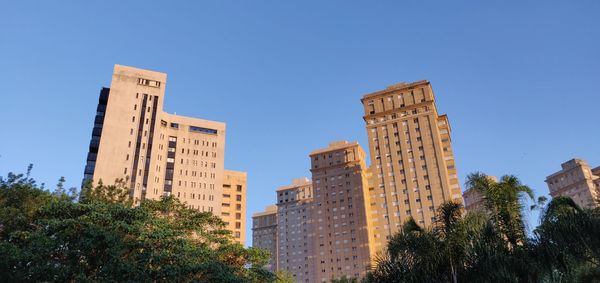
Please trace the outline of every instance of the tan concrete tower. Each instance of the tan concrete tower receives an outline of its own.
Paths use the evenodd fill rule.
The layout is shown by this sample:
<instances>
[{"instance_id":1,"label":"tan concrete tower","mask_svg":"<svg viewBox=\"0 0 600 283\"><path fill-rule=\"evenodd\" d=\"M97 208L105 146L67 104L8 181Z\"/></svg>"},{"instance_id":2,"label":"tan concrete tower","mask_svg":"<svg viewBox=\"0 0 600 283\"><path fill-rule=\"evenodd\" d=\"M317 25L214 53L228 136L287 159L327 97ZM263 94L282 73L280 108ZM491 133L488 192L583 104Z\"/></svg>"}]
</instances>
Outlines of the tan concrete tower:
<instances>
[{"instance_id":1,"label":"tan concrete tower","mask_svg":"<svg viewBox=\"0 0 600 283\"><path fill-rule=\"evenodd\" d=\"M277 240L277 245L278 249L277 256L277 269L290 272L294 278L295 282L313 282L313 258L312 254L313 250L313 223L311 219L311 212L313 204L313 190L312 183L306 178L294 179L290 185L280 187L276 190L277 196L277 227L278 231Z\"/></svg>"},{"instance_id":2,"label":"tan concrete tower","mask_svg":"<svg viewBox=\"0 0 600 283\"><path fill-rule=\"evenodd\" d=\"M579 159L573 159L561 164L562 170L559 171L547 177L546 182L549 188L551 197L562 196L566 196L572 198L580 207L591 208L598 206L598 196L600 192L600 167L591 168L586 161Z\"/></svg>"},{"instance_id":3,"label":"tan concrete tower","mask_svg":"<svg viewBox=\"0 0 600 283\"><path fill-rule=\"evenodd\" d=\"M252 228L253 246L264 249L270 252L270 258L269 262L266 266L268 269L274 272L278 269L277 264L277 255L278 251L277 246L277 205L270 205L265 208L265 211L252 214L253 226Z\"/></svg>"},{"instance_id":4,"label":"tan concrete tower","mask_svg":"<svg viewBox=\"0 0 600 283\"><path fill-rule=\"evenodd\" d=\"M247 173L238 171L226 170L224 172L224 177L222 195L223 197L221 207L222 205L221 217L227 224L227 229L231 231L235 240L241 244L245 244L246 234L246 197L247 177Z\"/></svg>"},{"instance_id":5,"label":"tan concrete tower","mask_svg":"<svg viewBox=\"0 0 600 283\"><path fill-rule=\"evenodd\" d=\"M240 242L244 242L245 204L245 173L231 171L227 178L224 173L225 123L175 115L164 112L163 107L167 74L119 65L115 65L110 88L105 88L101 91L84 174L84 180L91 180L95 183L101 181L105 184L111 184L117 179L126 179L130 190L130 196L138 203L146 199L158 199L164 195L173 195L192 208L202 211L209 211L218 216L222 216L224 181L235 188L229 193L234 209L229 212L232 219L227 221L231 223L234 236ZM242 185L242 191L237 191L238 185Z\"/></svg>"},{"instance_id":6,"label":"tan concrete tower","mask_svg":"<svg viewBox=\"0 0 600 283\"><path fill-rule=\"evenodd\" d=\"M451 143L450 126L446 115L438 115L431 85L427 80L411 83L401 83L364 96L361 100L364 107L366 127L368 135L373 182L373 188L370 192L371 199L370 208L374 229L376 250L383 250L390 236L397 231L405 220L412 216L420 225L429 226L435 219L435 211L440 204L448 200L462 201L461 190L457 174Z\"/></svg>"},{"instance_id":7,"label":"tan concrete tower","mask_svg":"<svg viewBox=\"0 0 600 283\"><path fill-rule=\"evenodd\" d=\"M328 282L332 279L343 277L361 277L365 275L371 263L372 250L370 249L372 238L369 233L371 226L367 211L369 200L367 178L367 169L365 161L365 154L361 147L355 142L340 141L332 143L326 148L317 150L310 153L312 175L314 191L314 203L312 213L313 227L313 245L314 279L310 282Z\"/></svg>"}]
</instances>

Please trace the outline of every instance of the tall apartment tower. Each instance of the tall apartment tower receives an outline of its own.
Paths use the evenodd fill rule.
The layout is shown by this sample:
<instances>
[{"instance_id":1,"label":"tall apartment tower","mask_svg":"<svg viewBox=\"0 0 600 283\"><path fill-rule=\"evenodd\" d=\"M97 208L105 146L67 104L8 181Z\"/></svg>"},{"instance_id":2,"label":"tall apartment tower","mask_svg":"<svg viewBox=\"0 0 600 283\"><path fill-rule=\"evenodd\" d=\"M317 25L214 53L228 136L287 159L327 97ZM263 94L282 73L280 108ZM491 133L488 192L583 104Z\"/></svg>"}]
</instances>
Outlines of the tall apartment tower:
<instances>
[{"instance_id":1,"label":"tall apartment tower","mask_svg":"<svg viewBox=\"0 0 600 283\"><path fill-rule=\"evenodd\" d=\"M549 188L551 197L562 196L571 197L578 206L586 208L592 208L598 206L598 202L597 202L600 191L600 166L593 169L590 167L586 161L579 159L573 159L561 164L562 170L559 171L547 177L546 182Z\"/></svg>"},{"instance_id":2,"label":"tall apartment tower","mask_svg":"<svg viewBox=\"0 0 600 283\"><path fill-rule=\"evenodd\" d=\"M257 247L269 251L270 255L270 259L266 267L268 269L273 272L278 271L277 262L277 256L278 252L277 245L277 205L270 205L265 208L265 211L252 214L253 227L252 227L253 247Z\"/></svg>"},{"instance_id":3,"label":"tall apartment tower","mask_svg":"<svg viewBox=\"0 0 600 283\"><path fill-rule=\"evenodd\" d=\"M370 208L374 229L376 250L384 249L387 241L409 217L413 217L421 225L430 226L435 219L435 212L438 206L449 199L462 203L461 190L457 175L451 143L450 126L446 115L438 115L431 86L428 81L418 81L413 83L400 83L364 96L361 100L364 107L366 127L368 135L373 182L374 186L370 193L371 199Z\"/></svg>"},{"instance_id":4,"label":"tall apartment tower","mask_svg":"<svg viewBox=\"0 0 600 283\"><path fill-rule=\"evenodd\" d=\"M235 241L243 245L245 244L246 230L246 207L245 203L246 197L247 173L238 171L224 170L224 176L222 194L221 213L221 217L227 225L227 229L231 231Z\"/></svg>"},{"instance_id":5,"label":"tall apartment tower","mask_svg":"<svg viewBox=\"0 0 600 283\"><path fill-rule=\"evenodd\" d=\"M308 178L301 178L299 179L294 179L290 185L280 187L276 190L277 196L277 227L278 231L277 240L277 268L280 270L285 270L291 273L294 278L295 282L314 282L313 277L313 268L314 268L312 255L313 249L313 224L311 220L311 213L313 202L313 189L312 184Z\"/></svg>"},{"instance_id":6,"label":"tall apartment tower","mask_svg":"<svg viewBox=\"0 0 600 283\"><path fill-rule=\"evenodd\" d=\"M117 179L127 180L131 196L136 203L148 199L158 199L164 195L174 195L194 209L213 212L217 216L221 216L223 192L225 132L225 123L175 115L164 112L163 107L167 74L119 65L115 65L110 88L101 89L84 175L84 181L91 180L96 183L112 184ZM245 208L245 197L241 205Z\"/></svg>"},{"instance_id":7,"label":"tall apartment tower","mask_svg":"<svg viewBox=\"0 0 600 283\"><path fill-rule=\"evenodd\" d=\"M309 282L325 282L345 276L349 278L354 277L363 277L369 269L371 263L372 251L369 246L373 241L370 233L371 225L367 211L369 201L367 177L367 167L365 161L365 153L357 142L340 141L332 143L326 148L310 152L312 179L314 190L314 203L312 211L313 229L313 246L314 278Z\"/></svg>"}]
</instances>

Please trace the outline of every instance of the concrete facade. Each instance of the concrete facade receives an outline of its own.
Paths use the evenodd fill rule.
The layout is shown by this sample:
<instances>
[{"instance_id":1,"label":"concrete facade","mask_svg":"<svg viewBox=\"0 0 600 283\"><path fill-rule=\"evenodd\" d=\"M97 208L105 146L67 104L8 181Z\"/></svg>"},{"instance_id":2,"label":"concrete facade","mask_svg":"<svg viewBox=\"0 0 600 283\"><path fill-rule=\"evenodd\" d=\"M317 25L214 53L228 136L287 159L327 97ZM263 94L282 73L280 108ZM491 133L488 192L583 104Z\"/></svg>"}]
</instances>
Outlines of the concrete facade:
<instances>
[{"instance_id":1,"label":"concrete facade","mask_svg":"<svg viewBox=\"0 0 600 283\"><path fill-rule=\"evenodd\" d=\"M312 213L313 227L313 246L314 278L309 282L327 282L344 276L350 278L359 278L365 276L370 266L373 253L370 248L373 241L371 234L371 224L367 211L369 201L367 171L365 160L366 155L358 143L354 142L341 141L332 143L326 148L320 149L310 153L311 163L312 181L314 189L314 203Z\"/></svg>"},{"instance_id":2,"label":"concrete facade","mask_svg":"<svg viewBox=\"0 0 600 283\"><path fill-rule=\"evenodd\" d=\"M253 242L253 247L256 247L264 249L270 252L270 258L269 262L265 267L274 272L278 270L277 261L277 232L278 234L277 225L277 205L271 205L266 207L263 212L254 213L252 216L253 223L252 232Z\"/></svg>"},{"instance_id":3,"label":"concrete facade","mask_svg":"<svg viewBox=\"0 0 600 283\"><path fill-rule=\"evenodd\" d=\"M370 192L370 217L373 221L375 244L376 251L382 251L391 237L409 217L413 217L420 225L429 226L435 221L435 213L438 206L448 200L463 202L451 144L451 129L446 115L438 115L432 88L428 81L419 81L412 83L402 83L391 86L384 90L365 95L361 100L364 107L365 119L368 136L373 182L373 188Z\"/></svg>"},{"instance_id":4,"label":"concrete facade","mask_svg":"<svg viewBox=\"0 0 600 283\"><path fill-rule=\"evenodd\" d=\"M280 187L276 190L277 196L277 231L277 245L278 249L277 254L277 268L280 270L285 270L290 272L294 278L295 282L313 282L315 265L313 265L313 224L311 212L314 202L312 182L307 178L301 178L299 179L294 179L290 185Z\"/></svg>"},{"instance_id":5,"label":"concrete facade","mask_svg":"<svg viewBox=\"0 0 600 283\"><path fill-rule=\"evenodd\" d=\"M115 65L110 88L103 88L100 94L84 175L84 181L90 180L94 185L101 181L106 184L111 184L118 179L125 179L129 185L130 195L136 204L146 199L158 199L164 195L174 195L191 208L210 212L221 217L223 192L225 140L226 128L225 123L170 114L163 111L167 74L120 65ZM245 196L241 205L245 212Z\"/></svg>"},{"instance_id":6,"label":"concrete facade","mask_svg":"<svg viewBox=\"0 0 600 283\"><path fill-rule=\"evenodd\" d=\"M221 218L227 223L227 229L231 231L235 241L236 241L243 245L245 244L246 234L246 204L247 173L238 171L224 170L224 176L222 193L221 214Z\"/></svg>"},{"instance_id":7,"label":"concrete facade","mask_svg":"<svg viewBox=\"0 0 600 283\"><path fill-rule=\"evenodd\" d=\"M561 196L567 196L573 199L580 207L591 208L598 206L597 200L600 189L600 166L593 169L588 165L586 161L579 159L573 159L561 164L562 170L559 171L547 177L545 181L549 188L550 194L552 197Z\"/></svg>"}]
</instances>

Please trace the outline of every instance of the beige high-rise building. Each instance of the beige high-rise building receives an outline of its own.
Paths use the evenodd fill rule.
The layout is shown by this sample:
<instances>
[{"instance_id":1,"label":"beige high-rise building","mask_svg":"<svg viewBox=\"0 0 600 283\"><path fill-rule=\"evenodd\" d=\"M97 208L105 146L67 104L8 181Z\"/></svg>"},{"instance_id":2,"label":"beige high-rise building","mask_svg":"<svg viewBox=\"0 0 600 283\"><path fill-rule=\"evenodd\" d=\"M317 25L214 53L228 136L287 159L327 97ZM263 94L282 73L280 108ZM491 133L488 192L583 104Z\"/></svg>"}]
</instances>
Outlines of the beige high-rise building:
<instances>
[{"instance_id":1,"label":"beige high-rise building","mask_svg":"<svg viewBox=\"0 0 600 283\"><path fill-rule=\"evenodd\" d=\"M221 218L226 222L228 230L232 231L233 236L236 241L243 245L245 244L246 218L246 197L247 177L247 173L238 171L225 170L223 183L221 211Z\"/></svg>"},{"instance_id":2,"label":"beige high-rise building","mask_svg":"<svg viewBox=\"0 0 600 283\"><path fill-rule=\"evenodd\" d=\"M593 169L588 165L586 161L579 159L573 159L561 164L562 170L559 171L547 177L546 182L549 188L550 194L552 197L561 196L566 196L572 198L580 207L591 208L598 206L598 202L597 201L600 190L600 166Z\"/></svg>"},{"instance_id":3,"label":"beige high-rise building","mask_svg":"<svg viewBox=\"0 0 600 283\"><path fill-rule=\"evenodd\" d=\"M265 211L252 214L253 226L252 228L253 246L264 249L270 252L270 258L269 262L265 267L274 272L278 269L277 264L277 232L278 234L277 225L277 205L270 205L265 208Z\"/></svg>"},{"instance_id":4,"label":"beige high-rise building","mask_svg":"<svg viewBox=\"0 0 600 283\"><path fill-rule=\"evenodd\" d=\"M592 169L592 173L594 176L598 176L599 178L596 178L594 181L595 187L597 192L600 192L600 170L600 166L599 166Z\"/></svg>"},{"instance_id":5,"label":"beige high-rise building","mask_svg":"<svg viewBox=\"0 0 600 283\"><path fill-rule=\"evenodd\" d=\"M284 270L290 272L294 278L295 282L313 282L313 270L314 268L312 255L313 249L313 223L311 217L311 210L314 202L312 183L306 178L294 179L290 185L280 187L276 190L277 196L277 228L278 232L277 237L277 266L278 270Z\"/></svg>"},{"instance_id":6,"label":"beige high-rise building","mask_svg":"<svg viewBox=\"0 0 600 283\"><path fill-rule=\"evenodd\" d=\"M164 195L173 195L192 208L202 211L209 211L220 217L222 208L224 169L225 123L175 115L164 112L163 107L167 74L119 65L115 65L110 88L103 88L100 94L83 180L91 180L95 183L101 181L105 184L111 184L117 179L125 179L130 188L130 196L138 203L146 199L158 199ZM245 197L241 205L245 211Z\"/></svg>"},{"instance_id":7,"label":"beige high-rise building","mask_svg":"<svg viewBox=\"0 0 600 283\"><path fill-rule=\"evenodd\" d=\"M371 262L372 251L369 247L373 240L369 233L371 226L367 211L369 199L368 191L367 168L365 161L365 153L357 142L340 141L332 143L326 148L316 150L310 153L312 178L314 194L314 202L312 211L313 229L313 246L314 278L309 282L328 282L332 279L347 277L363 277L369 269Z\"/></svg>"},{"instance_id":8,"label":"beige high-rise building","mask_svg":"<svg viewBox=\"0 0 600 283\"><path fill-rule=\"evenodd\" d=\"M377 251L384 249L388 240L410 216L421 225L430 226L435 220L435 213L438 206L448 200L462 202L461 190L456 170L450 135L451 130L447 116L438 114L432 89L429 81L418 81L413 83L400 83L364 96L361 100L364 107L366 126L368 137L374 188L370 193L371 200L370 209L376 242L374 246Z\"/></svg>"}]
</instances>

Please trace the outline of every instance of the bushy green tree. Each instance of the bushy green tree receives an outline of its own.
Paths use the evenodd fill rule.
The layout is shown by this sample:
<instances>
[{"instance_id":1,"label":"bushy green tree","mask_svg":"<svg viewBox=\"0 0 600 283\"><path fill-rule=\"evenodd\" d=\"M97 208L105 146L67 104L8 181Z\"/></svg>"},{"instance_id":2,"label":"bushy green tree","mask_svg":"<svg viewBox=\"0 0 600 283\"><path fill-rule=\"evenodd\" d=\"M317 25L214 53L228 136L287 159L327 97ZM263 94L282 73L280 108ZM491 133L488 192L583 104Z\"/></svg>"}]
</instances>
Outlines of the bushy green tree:
<instances>
[{"instance_id":1,"label":"bushy green tree","mask_svg":"<svg viewBox=\"0 0 600 283\"><path fill-rule=\"evenodd\" d=\"M108 186L102 185L84 193L80 202L74 201L73 195L66 192L62 186L64 180L59 183L59 189L53 193L43 190L27 175L10 174L5 178L0 178L0 278L6 281L18 282L46 281L91 282L95 281L178 282L273 282L276 276L262 267L268 262L268 252L251 248L247 249L231 241L230 234L220 219L207 212L200 212L188 208L170 196L157 201L145 201L134 208L126 198L121 197L122 185Z\"/></svg>"}]
</instances>

